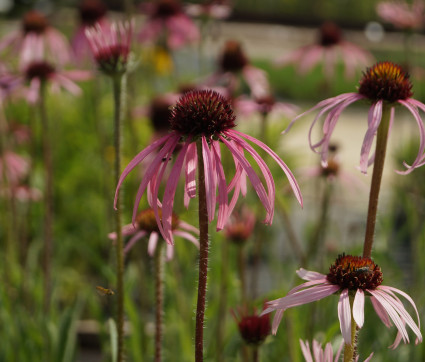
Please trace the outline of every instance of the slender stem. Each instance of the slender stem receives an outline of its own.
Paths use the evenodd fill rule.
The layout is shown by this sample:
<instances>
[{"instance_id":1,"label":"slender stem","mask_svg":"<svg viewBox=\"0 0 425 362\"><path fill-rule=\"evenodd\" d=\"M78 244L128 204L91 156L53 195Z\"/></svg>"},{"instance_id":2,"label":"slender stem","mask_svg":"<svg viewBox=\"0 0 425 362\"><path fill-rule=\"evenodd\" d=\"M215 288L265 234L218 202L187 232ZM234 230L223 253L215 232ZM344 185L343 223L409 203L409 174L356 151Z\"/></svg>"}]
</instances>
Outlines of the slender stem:
<instances>
[{"instance_id":1,"label":"slender stem","mask_svg":"<svg viewBox=\"0 0 425 362\"><path fill-rule=\"evenodd\" d=\"M253 347L252 356L252 361L254 362L258 362L260 361L259 354L259 346L255 346Z\"/></svg>"},{"instance_id":2,"label":"slender stem","mask_svg":"<svg viewBox=\"0 0 425 362\"><path fill-rule=\"evenodd\" d=\"M163 317L164 293L163 289L164 283L164 258L162 245L165 242L161 239L157 245L155 256L155 294L156 304L155 327L155 362L160 362L161 360L162 341L163 331L163 325L162 321Z\"/></svg>"},{"instance_id":3,"label":"slender stem","mask_svg":"<svg viewBox=\"0 0 425 362\"><path fill-rule=\"evenodd\" d=\"M121 214L120 195L118 195L117 205L117 209L115 213L115 228L117 237L116 242L116 253L117 301L117 317L118 339L118 362L122 362L124 359L124 267L123 244L122 231ZM115 183L118 184L121 170L121 125L123 120L124 110L124 97L123 86L125 83L125 75L113 77L114 118L115 168Z\"/></svg>"},{"instance_id":4,"label":"slender stem","mask_svg":"<svg viewBox=\"0 0 425 362\"><path fill-rule=\"evenodd\" d=\"M378 207L378 202L381 183L386 151L390 117L391 113L391 106L384 103L382 117L380 125L378 129L375 153L375 157L370 191L368 212L364 245L363 252L363 257L371 257L372 245L373 245L377 211Z\"/></svg>"},{"instance_id":5,"label":"slender stem","mask_svg":"<svg viewBox=\"0 0 425 362\"><path fill-rule=\"evenodd\" d=\"M208 261L208 219L206 197L204 167L202 152L202 147L201 140L197 141L198 163L198 177L199 199L199 219L200 241L199 269L198 292L196 316L195 345L195 362L203 362L203 339L204 319L207 283Z\"/></svg>"},{"instance_id":6,"label":"slender stem","mask_svg":"<svg viewBox=\"0 0 425 362\"><path fill-rule=\"evenodd\" d=\"M46 88L44 83L42 83L40 89L40 95L38 104L39 108L42 130L41 134L42 136L43 159L45 170L45 179L44 202L45 209L44 214L44 252L43 261L44 283L44 311L47 312L50 307L51 283L51 275L52 241L53 208L53 170L50 128L47 115L46 106Z\"/></svg>"},{"instance_id":7,"label":"slender stem","mask_svg":"<svg viewBox=\"0 0 425 362\"><path fill-rule=\"evenodd\" d=\"M353 315L353 307L354 297L350 296L349 298L350 302L351 316L351 345L344 344L344 362L353 362L356 360L357 354L357 326L354 320Z\"/></svg>"},{"instance_id":8,"label":"slender stem","mask_svg":"<svg viewBox=\"0 0 425 362\"><path fill-rule=\"evenodd\" d=\"M223 361L223 347L224 343L227 309L227 291L228 285L227 281L228 277L229 253L229 240L222 240L221 261L221 266L219 294L218 308L217 317L216 342L216 361L219 362Z\"/></svg>"},{"instance_id":9,"label":"slender stem","mask_svg":"<svg viewBox=\"0 0 425 362\"><path fill-rule=\"evenodd\" d=\"M247 297L246 289L246 285L245 258L244 246L243 244L241 245L237 245L238 250L237 261L238 266L239 276L241 287L241 299L243 305L246 301Z\"/></svg>"}]
</instances>

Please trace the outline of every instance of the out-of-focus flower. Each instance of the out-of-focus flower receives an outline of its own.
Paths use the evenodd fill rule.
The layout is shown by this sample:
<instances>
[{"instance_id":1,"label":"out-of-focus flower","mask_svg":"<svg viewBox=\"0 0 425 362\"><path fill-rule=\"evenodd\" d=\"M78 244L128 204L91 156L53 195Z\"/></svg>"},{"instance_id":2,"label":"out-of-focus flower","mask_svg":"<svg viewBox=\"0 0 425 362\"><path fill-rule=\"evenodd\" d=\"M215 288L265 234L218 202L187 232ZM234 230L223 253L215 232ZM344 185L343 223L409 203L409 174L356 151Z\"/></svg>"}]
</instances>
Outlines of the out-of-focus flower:
<instances>
[{"instance_id":1,"label":"out-of-focus flower","mask_svg":"<svg viewBox=\"0 0 425 362\"><path fill-rule=\"evenodd\" d=\"M253 99L248 98L245 96L241 96L235 99L233 103L236 110L239 113L243 116L250 116L257 113L265 117L269 116L272 117L277 117L282 116L290 118L294 118L299 111L299 107L295 105L288 103L278 101L270 94L262 97L258 97Z\"/></svg>"},{"instance_id":2,"label":"out-of-focus flower","mask_svg":"<svg viewBox=\"0 0 425 362\"><path fill-rule=\"evenodd\" d=\"M0 41L0 52L9 47L13 51L19 53L19 61L20 67L24 67L29 63L37 59L47 59L55 64L62 65L70 61L70 52L69 45L65 37L57 30L50 26L45 16L37 11L33 10L26 13L23 18L21 29L12 32L4 37Z\"/></svg>"},{"instance_id":3,"label":"out-of-focus flower","mask_svg":"<svg viewBox=\"0 0 425 362\"><path fill-rule=\"evenodd\" d=\"M384 1L377 4L376 10L378 14L383 20L392 24L397 28L407 30L418 30L423 28L425 20L425 3L421 0L414 0L413 3L397 0L399 1Z\"/></svg>"},{"instance_id":4,"label":"out-of-focus flower","mask_svg":"<svg viewBox=\"0 0 425 362\"><path fill-rule=\"evenodd\" d=\"M324 349L323 349L321 344L314 339L312 345L313 353L311 350L308 341L303 342L300 338L300 346L306 362L337 362L339 361L343 346L342 342L335 356L335 359L333 359L333 354L332 347L331 343L327 343ZM363 362L370 362L373 355L373 351L365 361ZM355 362L359 361L359 356L355 357Z\"/></svg>"},{"instance_id":5,"label":"out-of-focus flower","mask_svg":"<svg viewBox=\"0 0 425 362\"><path fill-rule=\"evenodd\" d=\"M225 231L226 238L235 243L236 244L241 245L250 238L253 232L255 225L256 220L255 215L252 211L247 208L242 208L242 212L235 212L231 215L228 223L226 224ZM244 195L246 192L246 187L244 184L244 190L240 190Z\"/></svg>"},{"instance_id":6,"label":"out-of-focus flower","mask_svg":"<svg viewBox=\"0 0 425 362\"><path fill-rule=\"evenodd\" d=\"M81 90L74 81L81 81L91 79L91 73L87 71L75 70L61 70L57 69L50 63L43 61L34 61L25 67L22 74L16 77L14 80L19 82L19 91L30 103L34 103L38 101L40 94L41 87L45 85L49 87L52 92L58 92L60 88L64 88L72 94L77 95L81 94ZM24 87L27 82L29 83L29 87Z\"/></svg>"},{"instance_id":7,"label":"out-of-focus flower","mask_svg":"<svg viewBox=\"0 0 425 362\"><path fill-rule=\"evenodd\" d=\"M257 314L255 307L251 314L246 307L241 307L243 308L238 308L236 313L233 309L232 313L237 323L240 334L245 343L252 345L257 346L261 345L270 334L271 330L270 316L268 314L262 315Z\"/></svg>"},{"instance_id":8,"label":"out-of-focus flower","mask_svg":"<svg viewBox=\"0 0 425 362\"><path fill-rule=\"evenodd\" d=\"M327 275L303 269L297 271L298 275L308 282L291 289L286 297L280 298L267 303L267 308L263 313L269 313L273 311L277 311L274 318L272 329L275 335L284 312L286 309L316 301L336 293L340 294L338 305L338 315L342 335L346 344L351 345L351 321L353 317L358 327L362 328L364 321L364 308L365 296L369 296L376 312L386 327L390 328L392 320L398 330L397 336L391 348L395 348L399 345L400 341L409 342L409 338L406 328L406 323L417 336L417 343L422 341L419 316L416 306L411 297L402 291L393 287L380 285L383 280L381 268L368 257L356 257L344 254L339 256L331 266ZM415 323L396 294L404 296L414 308L419 324ZM350 298L354 299L352 310L350 306Z\"/></svg>"},{"instance_id":9,"label":"out-of-focus flower","mask_svg":"<svg viewBox=\"0 0 425 362\"><path fill-rule=\"evenodd\" d=\"M224 86L227 88L229 94L234 98L238 85L238 78L240 74L248 86L254 98L260 99L270 94L270 87L266 72L251 65L241 45L238 41L230 40L225 43L224 48L218 60L218 71L209 78L206 82L207 86L215 86L219 85Z\"/></svg>"},{"instance_id":10,"label":"out-of-focus flower","mask_svg":"<svg viewBox=\"0 0 425 362\"><path fill-rule=\"evenodd\" d=\"M162 42L159 44L167 49L177 49L187 44L195 42L199 40L200 36L199 30L190 18L184 13L179 0L160 0L152 3L145 4L144 9L148 17L146 22L139 33L138 39L143 43L153 43Z\"/></svg>"},{"instance_id":11,"label":"out-of-focus flower","mask_svg":"<svg viewBox=\"0 0 425 362\"><path fill-rule=\"evenodd\" d=\"M110 26L109 22L106 17L107 7L101 0L83 0L79 6L79 15L80 25L76 31L71 43L72 48L75 60L79 63L89 59L93 59L93 55L85 33L87 29L96 25L102 28L108 29Z\"/></svg>"},{"instance_id":12,"label":"out-of-focus flower","mask_svg":"<svg viewBox=\"0 0 425 362\"><path fill-rule=\"evenodd\" d=\"M360 171L367 174L367 168L374 162L374 155L369 159L371 147L381 121L384 103L391 106L390 130L393 121L395 106L402 105L412 114L419 128L420 145L417 157L411 165L404 163L407 170L399 173L406 174L425 164L425 131L422 119L419 114L419 109L425 112L425 105L412 98L412 85L409 79L409 75L398 65L390 62L380 62L365 71L357 93L347 93L319 102L316 106L296 117L285 132L289 130L297 119L314 110L321 109L310 127L309 138L310 147L313 151L321 154L322 164L326 167L330 138L340 116L343 110L353 103L360 100L368 100L372 103L369 110L368 121L368 128L366 132L361 150L360 161ZM328 112L323 127L324 134L322 139L315 143L311 141L312 130L319 118Z\"/></svg>"},{"instance_id":13,"label":"out-of-focus flower","mask_svg":"<svg viewBox=\"0 0 425 362\"><path fill-rule=\"evenodd\" d=\"M118 22L107 26L101 26L97 24L93 27L86 29L86 35L88 40L96 62L100 70L107 75L112 76L124 74L128 69L130 55L130 51L133 29L133 24L128 22L124 23Z\"/></svg>"},{"instance_id":14,"label":"out-of-focus flower","mask_svg":"<svg viewBox=\"0 0 425 362\"><path fill-rule=\"evenodd\" d=\"M370 53L356 45L343 39L342 32L340 28L335 24L330 22L326 22L321 26L319 34L318 41L314 44L305 46L298 49L277 59L274 63L279 66L285 66L292 63L300 74L306 74L317 65L322 62L325 75L330 78L334 75L336 65L341 61L344 63L346 77L351 78L354 76L356 69L362 68L368 65L373 61L373 57Z\"/></svg>"},{"instance_id":15,"label":"out-of-focus flower","mask_svg":"<svg viewBox=\"0 0 425 362\"><path fill-rule=\"evenodd\" d=\"M148 237L148 254L152 257L154 256L157 244L160 238L160 234L153 209L146 209L139 213L136 218L136 229L132 224L124 225L122 232L123 236L131 236L124 249L124 253L126 253L132 248L135 243L145 237ZM191 242L199 248L199 243L197 238L190 233L191 232L198 236L199 230L193 226L179 219L177 215L173 213L172 216L172 235L181 237ZM174 246L167 243L166 256L168 261L172 259L174 254ZM115 232L108 235L110 239L115 240L116 238L116 233ZM162 217L162 211L158 209L159 216Z\"/></svg>"},{"instance_id":16,"label":"out-of-focus flower","mask_svg":"<svg viewBox=\"0 0 425 362\"><path fill-rule=\"evenodd\" d=\"M155 153L155 157L147 168L138 190L133 211L133 223L135 223L139 203L146 189L149 205L154 209L160 232L168 243L172 243L172 210L179 177L184 168L185 182L184 202L187 207L190 199L196 197L196 173L198 162L198 157L202 157L205 166L204 171L207 199L208 218L210 222L214 219L217 201L218 203L217 230L222 229L227 221L239 196L245 177L249 178L267 212L265 223L271 224L274 212L275 187L273 178L267 165L257 152L246 140L250 141L269 154L279 165L287 176L298 201L302 204L302 198L297 182L288 167L268 146L252 137L235 130L235 117L228 101L216 92L203 90L185 93L173 108L170 123L171 133L154 142L135 157L124 170L117 186L115 204L120 187L127 175L150 154ZM231 154L234 160L236 171L231 183L227 184L221 159L220 143L224 145ZM179 143L183 145L176 158L166 184L162 204L158 199L159 187L165 171L175 149ZM265 180L268 191L264 188L263 184L246 157L245 152L252 156L258 165ZM162 205L162 220L158 214L158 204ZM232 201L228 202L228 195L233 191Z\"/></svg>"},{"instance_id":17,"label":"out-of-focus flower","mask_svg":"<svg viewBox=\"0 0 425 362\"><path fill-rule=\"evenodd\" d=\"M222 20L227 19L231 15L232 9L228 2L229 1L217 0L210 0L200 4L190 4L186 5L185 9L187 14L192 17L198 17L207 20L211 19Z\"/></svg>"}]
</instances>

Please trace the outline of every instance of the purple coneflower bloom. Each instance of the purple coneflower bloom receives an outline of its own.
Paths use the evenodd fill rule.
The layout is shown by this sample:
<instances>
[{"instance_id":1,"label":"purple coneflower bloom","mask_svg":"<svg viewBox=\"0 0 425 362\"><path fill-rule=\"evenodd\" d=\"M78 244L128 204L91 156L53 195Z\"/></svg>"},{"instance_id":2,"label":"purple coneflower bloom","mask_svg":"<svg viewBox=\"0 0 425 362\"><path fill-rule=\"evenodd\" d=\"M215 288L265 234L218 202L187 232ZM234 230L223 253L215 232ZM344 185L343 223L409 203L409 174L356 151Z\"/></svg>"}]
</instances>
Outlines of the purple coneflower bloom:
<instances>
[{"instance_id":1,"label":"purple coneflower bloom","mask_svg":"<svg viewBox=\"0 0 425 362\"><path fill-rule=\"evenodd\" d=\"M99 0L83 0L79 7L79 16L80 24L72 40L71 44L75 60L80 63L88 59L93 59L93 55L85 33L87 29L96 25L106 29L110 27L110 24L106 17L107 8L105 4Z\"/></svg>"},{"instance_id":2,"label":"purple coneflower bloom","mask_svg":"<svg viewBox=\"0 0 425 362\"><path fill-rule=\"evenodd\" d=\"M30 62L46 53L46 57L56 63L62 65L66 63L70 60L70 54L69 45L65 37L57 30L50 26L44 15L34 10L26 13L24 16L21 29L12 32L4 37L0 41L0 51L9 48L19 53L19 62L21 67L25 67Z\"/></svg>"},{"instance_id":3,"label":"purple coneflower bloom","mask_svg":"<svg viewBox=\"0 0 425 362\"><path fill-rule=\"evenodd\" d=\"M320 28L319 38L316 43L302 47L277 59L274 63L279 66L284 66L293 63L300 74L306 74L318 64L322 62L324 67L324 72L326 76L330 78L334 75L335 67L340 59L344 63L345 69L345 75L348 79L353 77L356 69L369 65L373 61L373 56L367 51L354 44L343 39L342 32L340 28L335 24L330 22L326 22Z\"/></svg>"},{"instance_id":4,"label":"purple coneflower bloom","mask_svg":"<svg viewBox=\"0 0 425 362\"><path fill-rule=\"evenodd\" d=\"M259 315L255 307L252 313L248 312L248 308L244 307L245 308L238 308L237 313L233 310L231 311L237 323L240 334L245 343L254 346L260 346L271 333L271 326L270 319L269 315Z\"/></svg>"},{"instance_id":5,"label":"purple coneflower bloom","mask_svg":"<svg viewBox=\"0 0 425 362\"><path fill-rule=\"evenodd\" d=\"M263 116L269 116L273 117L284 116L292 118L298 113L299 109L297 106L289 103L281 102L278 101L270 94L259 97L255 97L254 99L250 99L244 96L239 97L234 100L234 107L241 115L246 116L250 116L255 113L261 114Z\"/></svg>"},{"instance_id":6,"label":"purple coneflower bloom","mask_svg":"<svg viewBox=\"0 0 425 362\"><path fill-rule=\"evenodd\" d=\"M245 207L239 212L235 212L231 215L227 224L226 223L225 232L226 238L232 242L238 245L243 245L251 236L254 230L256 219L255 215L252 211Z\"/></svg>"},{"instance_id":7,"label":"purple coneflower bloom","mask_svg":"<svg viewBox=\"0 0 425 362\"><path fill-rule=\"evenodd\" d=\"M409 341L406 324L413 330L417 337L417 343L422 341L420 326L419 315L415 304L411 297L404 292L393 287L381 285L383 279L380 267L367 257L355 257L343 254L338 257L327 275L303 269L297 271L298 275L307 282L296 287L289 291L287 296L268 302L268 308L262 313L269 313L273 311L277 311L273 321L272 331L275 335L284 312L289 308L305 304L322 299L336 293L340 294L338 305L338 314L342 335L346 344L351 346L351 315L358 327L362 328L364 321L364 308L365 296L370 296L372 304L378 316L388 328L394 323L398 330L398 334L391 348L396 348L402 339L405 343ZM408 313L396 293L405 297L413 307L418 319L418 326ZM352 311L350 305L350 298L354 298Z\"/></svg>"},{"instance_id":8,"label":"purple coneflower bloom","mask_svg":"<svg viewBox=\"0 0 425 362\"><path fill-rule=\"evenodd\" d=\"M136 196L133 213L133 224L136 220L137 210L142 196L147 188L148 204L154 209L160 232L168 243L173 243L172 230L172 210L177 186L180 174L184 169L185 177L184 199L187 207L190 199L196 197L196 174L198 154L197 146L201 149L205 170L208 218L210 222L214 219L216 206L218 201L218 214L217 229L222 230L239 196L245 176L249 178L267 212L264 222L268 225L272 223L274 211L275 185L269 168L256 151L246 140L254 143L270 155L279 165L287 176L298 201L302 204L302 198L298 184L288 167L268 146L252 137L235 130L235 117L228 101L216 92L202 90L185 93L173 109L170 121L171 133L154 142L135 157L124 170L117 186L115 202L121 185L129 173L151 153L157 154L154 159L147 168ZM228 185L221 161L221 143L229 150L233 158L236 170L233 178ZM182 143L166 184L162 203L158 201L159 186L174 150L181 143ZM252 156L258 165L267 185L267 191L246 157L245 152ZM158 213L158 205L162 205L162 221ZM233 190L233 195L229 204L228 197Z\"/></svg>"},{"instance_id":9,"label":"purple coneflower bloom","mask_svg":"<svg viewBox=\"0 0 425 362\"><path fill-rule=\"evenodd\" d=\"M127 71L129 61L130 49L133 31L133 26L131 22L122 23L118 22L107 26L104 23L102 27L98 22L94 27L86 28L86 35L88 40L96 62L100 70L104 73L111 76L123 74Z\"/></svg>"},{"instance_id":10,"label":"purple coneflower bloom","mask_svg":"<svg viewBox=\"0 0 425 362\"><path fill-rule=\"evenodd\" d=\"M388 2L384 1L377 4L376 10L378 14L383 20L393 24L396 28L409 30L414 29L420 29L423 27L425 19L425 12L424 14L425 6L423 0L414 0L413 3L408 3L405 1L394 1Z\"/></svg>"},{"instance_id":11,"label":"purple coneflower bloom","mask_svg":"<svg viewBox=\"0 0 425 362\"><path fill-rule=\"evenodd\" d=\"M266 72L263 70L251 65L249 60L242 48L241 44L237 41L232 40L228 40L225 44L222 52L218 60L218 65L219 69L206 81L208 87L220 85L226 87L229 95L234 98L238 85L238 77L241 75L251 91L253 97L258 98L262 98L270 94L270 87Z\"/></svg>"},{"instance_id":12,"label":"purple coneflower bloom","mask_svg":"<svg viewBox=\"0 0 425 362\"><path fill-rule=\"evenodd\" d=\"M38 101L42 84L46 84L54 92L59 91L61 87L75 95L81 94L81 89L74 81L83 81L91 78L91 73L87 71L75 70L61 70L57 69L51 64L45 61L34 61L26 66L22 75L16 77L22 87L20 91L25 98L31 103L35 103ZM29 87L24 87L26 82L29 82Z\"/></svg>"},{"instance_id":13,"label":"purple coneflower bloom","mask_svg":"<svg viewBox=\"0 0 425 362\"><path fill-rule=\"evenodd\" d=\"M424 152L425 148L425 129L419 113L419 109L425 112L425 104L411 98L413 94L411 90L412 86L408 75L400 66L390 62L379 62L367 70L360 81L358 93L347 93L319 102L316 106L296 117L285 132L289 130L297 119L314 110L321 109L310 127L309 138L310 147L313 151L321 154L322 164L326 166L330 137L343 110L353 103L360 100L367 100L371 101L368 118L368 127L362 145L360 159L360 171L366 174L368 166L374 162L374 155L369 159L370 150L382 118L383 105L391 106L390 128L393 121L395 106L400 105L405 107L414 117L419 128L420 145L417 157L411 165L404 163L407 170L399 173L406 174L410 172L415 168L422 166L425 162ZM323 124L323 138L314 143L311 138L314 125L324 113L328 113Z\"/></svg>"},{"instance_id":14,"label":"purple coneflower bloom","mask_svg":"<svg viewBox=\"0 0 425 362\"><path fill-rule=\"evenodd\" d=\"M160 238L160 234L154 211L151 209L146 209L139 213L136 218L136 229L133 224L124 225L122 232L123 236L131 236L124 249L124 253L128 253L135 243L145 237L148 237L148 254L152 257L154 256L157 245ZM172 216L172 235L181 237L191 242L199 248L199 242L197 238L190 233L191 232L197 235L199 234L199 230L193 226L179 219L177 215L173 213ZM174 253L174 246L170 244L167 244L166 255L167 261L172 260ZM115 240L116 238L116 233L114 232L108 235L110 239ZM160 217L162 217L162 211L158 210Z\"/></svg>"},{"instance_id":15,"label":"purple coneflower bloom","mask_svg":"<svg viewBox=\"0 0 425 362\"><path fill-rule=\"evenodd\" d=\"M160 44L170 49L177 49L189 43L197 42L200 38L200 34L199 30L191 19L184 13L179 0L160 0L145 5L145 9L148 16L148 19L141 30L138 37L140 42L156 42L165 37L166 44Z\"/></svg>"},{"instance_id":16,"label":"purple coneflower bloom","mask_svg":"<svg viewBox=\"0 0 425 362\"><path fill-rule=\"evenodd\" d=\"M300 346L306 362L338 362L343 348L343 344L342 342L335 356L334 360L333 355L332 347L331 343L327 343L324 349L323 349L321 344L315 340L313 340L312 348L313 352L311 350L308 341L303 342L300 338ZM373 355L373 351L365 361L363 362L369 362ZM355 357L355 362L359 361L359 356Z\"/></svg>"}]
</instances>

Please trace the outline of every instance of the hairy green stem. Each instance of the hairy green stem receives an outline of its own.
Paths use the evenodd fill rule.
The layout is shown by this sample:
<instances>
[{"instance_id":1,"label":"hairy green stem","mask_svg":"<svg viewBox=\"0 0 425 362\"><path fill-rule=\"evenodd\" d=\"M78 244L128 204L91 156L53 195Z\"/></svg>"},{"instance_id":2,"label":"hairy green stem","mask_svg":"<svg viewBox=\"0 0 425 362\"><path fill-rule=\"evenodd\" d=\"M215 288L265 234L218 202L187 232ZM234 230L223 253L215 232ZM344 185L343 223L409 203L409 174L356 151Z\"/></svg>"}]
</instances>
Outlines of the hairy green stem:
<instances>
[{"instance_id":1,"label":"hairy green stem","mask_svg":"<svg viewBox=\"0 0 425 362\"><path fill-rule=\"evenodd\" d=\"M386 153L389 124L391 112L391 106L384 103L381 122L377 132L377 136L373 171L369 198L369 202L367 220L365 236L363 252L363 257L371 257L372 245L373 245L379 196L380 189Z\"/></svg>"},{"instance_id":2,"label":"hairy green stem","mask_svg":"<svg viewBox=\"0 0 425 362\"><path fill-rule=\"evenodd\" d=\"M51 286L51 265L53 242L52 240L53 236L52 228L53 222L53 163L52 158L51 135L50 127L47 114L46 105L46 86L43 81L40 88L40 92L38 104L42 129L41 133L42 137L43 159L45 171L44 208L44 247L43 262L44 284L44 310L47 314L50 308Z\"/></svg>"},{"instance_id":3,"label":"hairy green stem","mask_svg":"<svg viewBox=\"0 0 425 362\"><path fill-rule=\"evenodd\" d=\"M208 218L206 196L204 166L201 140L197 140L198 166L198 178L199 200L199 220L200 242L199 267L198 290L195 335L195 362L203 362L203 334L206 296L207 284L209 242L208 237Z\"/></svg>"},{"instance_id":4,"label":"hairy green stem","mask_svg":"<svg viewBox=\"0 0 425 362\"><path fill-rule=\"evenodd\" d=\"M115 213L116 248L116 267L117 289L117 318L118 340L118 362L124 361L124 266L123 243L122 230L121 213L120 196L118 193L117 202L117 209ZM125 75L118 75L112 78L113 82L114 114L114 137L115 159L115 168L114 172L115 180L115 184L118 184L121 171L121 129L124 113L125 92L123 92L125 81Z\"/></svg>"},{"instance_id":5,"label":"hairy green stem","mask_svg":"<svg viewBox=\"0 0 425 362\"><path fill-rule=\"evenodd\" d=\"M240 244L242 245L237 245L237 260L239 275L240 282L241 296L241 301L243 305L246 301L247 299L246 286L246 271L245 265L246 267L245 257L244 244Z\"/></svg>"},{"instance_id":6,"label":"hairy green stem","mask_svg":"<svg viewBox=\"0 0 425 362\"><path fill-rule=\"evenodd\" d=\"M165 240L160 239L157 245L155 256L155 302L156 306L155 323L155 362L160 362L161 360L162 345L163 327L163 316L164 296L164 292L163 288L164 284L164 259L163 250L162 246Z\"/></svg>"}]
</instances>

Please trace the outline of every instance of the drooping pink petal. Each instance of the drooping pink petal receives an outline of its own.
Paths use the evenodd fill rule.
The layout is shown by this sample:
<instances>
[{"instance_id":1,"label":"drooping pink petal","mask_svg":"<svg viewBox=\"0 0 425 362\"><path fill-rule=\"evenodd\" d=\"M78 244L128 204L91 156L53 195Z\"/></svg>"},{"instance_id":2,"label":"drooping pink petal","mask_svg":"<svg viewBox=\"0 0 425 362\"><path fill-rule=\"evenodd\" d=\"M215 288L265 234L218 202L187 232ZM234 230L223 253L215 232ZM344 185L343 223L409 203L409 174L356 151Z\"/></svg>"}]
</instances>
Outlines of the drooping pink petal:
<instances>
[{"instance_id":1,"label":"drooping pink petal","mask_svg":"<svg viewBox=\"0 0 425 362\"><path fill-rule=\"evenodd\" d=\"M212 153L215 164L216 169L216 173L218 177L218 198L219 206L217 220L217 231L222 230L227 220L228 216L228 201L227 188L224 170L221 162L219 141L212 141Z\"/></svg>"},{"instance_id":2,"label":"drooping pink petal","mask_svg":"<svg viewBox=\"0 0 425 362\"><path fill-rule=\"evenodd\" d=\"M205 185L206 196L208 216L209 222L210 222L214 219L216 203L216 188L214 171L213 167L213 161L210 149L204 135L202 137L202 154L204 163Z\"/></svg>"},{"instance_id":3,"label":"drooping pink petal","mask_svg":"<svg viewBox=\"0 0 425 362\"><path fill-rule=\"evenodd\" d=\"M390 328L392 325L391 321L384 307L379 303L373 295L370 299L371 301L375 311L381 320L387 328Z\"/></svg>"},{"instance_id":4,"label":"drooping pink petal","mask_svg":"<svg viewBox=\"0 0 425 362\"><path fill-rule=\"evenodd\" d=\"M174 245L168 244L167 242L166 247L166 260L167 262L173 259L174 253Z\"/></svg>"},{"instance_id":5,"label":"drooping pink petal","mask_svg":"<svg viewBox=\"0 0 425 362\"><path fill-rule=\"evenodd\" d=\"M283 316L284 310L282 309L280 309L276 311L272 324L272 334L275 335L276 335L277 331L278 328ZM264 314L262 312L262 314L260 316Z\"/></svg>"},{"instance_id":6,"label":"drooping pink petal","mask_svg":"<svg viewBox=\"0 0 425 362\"><path fill-rule=\"evenodd\" d=\"M313 360L310 348L308 341L303 342L305 341L299 340L302 352L306 362L313 362Z\"/></svg>"},{"instance_id":7,"label":"drooping pink petal","mask_svg":"<svg viewBox=\"0 0 425 362\"><path fill-rule=\"evenodd\" d=\"M181 220L179 220L179 227L184 230L193 232L194 233L197 235L199 235L199 229L190 224L187 223Z\"/></svg>"},{"instance_id":8,"label":"drooping pink petal","mask_svg":"<svg viewBox=\"0 0 425 362\"><path fill-rule=\"evenodd\" d=\"M186 152L191 141L190 137L184 144L174 164L169 177L167 181L164 193L163 202L162 212L163 234L164 239L170 244L173 244L172 227L172 214L173 206L176 190L186 155Z\"/></svg>"},{"instance_id":9,"label":"drooping pink petal","mask_svg":"<svg viewBox=\"0 0 425 362\"><path fill-rule=\"evenodd\" d=\"M159 238L159 234L155 231L150 233L148 244L148 255L152 257L155 255L155 252Z\"/></svg>"},{"instance_id":10,"label":"drooping pink petal","mask_svg":"<svg viewBox=\"0 0 425 362\"><path fill-rule=\"evenodd\" d=\"M352 341L351 340L351 311L348 293L348 289L344 289L341 293L338 304L338 316L340 323L340 327L342 335L346 345L351 345Z\"/></svg>"},{"instance_id":11,"label":"drooping pink petal","mask_svg":"<svg viewBox=\"0 0 425 362\"><path fill-rule=\"evenodd\" d=\"M137 231L133 236L127 243L123 251L124 251L124 254L128 253L128 252L133 246L136 242L142 238L147 234L146 231Z\"/></svg>"},{"instance_id":12,"label":"drooping pink petal","mask_svg":"<svg viewBox=\"0 0 425 362\"><path fill-rule=\"evenodd\" d=\"M292 289L288 292L288 295L293 294L299 291L300 290L304 289L317 285L321 284L326 285L332 285L328 282L327 282L326 278L324 278L320 280L319 279L310 281L307 282L297 286Z\"/></svg>"},{"instance_id":13,"label":"drooping pink petal","mask_svg":"<svg viewBox=\"0 0 425 362\"><path fill-rule=\"evenodd\" d=\"M196 197L196 180L197 158L196 143L191 143L188 148L186 155L185 179L186 180L185 185L185 197L184 204L187 209L189 204L190 199Z\"/></svg>"},{"instance_id":14,"label":"drooping pink petal","mask_svg":"<svg viewBox=\"0 0 425 362\"><path fill-rule=\"evenodd\" d=\"M301 206L303 205L302 195L298 184L295 178L290 170L284 162L279 158L277 154L266 145L260 141L248 135L242 133L236 130L232 130L230 133L236 134L247 139L260 147L270 155L278 164L282 169L287 177L291 187L297 199Z\"/></svg>"},{"instance_id":15,"label":"drooping pink petal","mask_svg":"<svg viewBox=\"0 0 425 362\"><path fill-rule=\"evenodd\" d=\"M326 282L326 276L327 275L312 271L305 270L307 269L300 268L300 269L296 271L297 274L301 279L309 281L318 280L316 281Z\"/></svg>"},{"instance_id":16,"label":"drooping pink petal","mask_svg":"<svg viewBox=\"0 0 425 362\"><path fill-rule=\"evenodd\" d=\"M360 171L365 174L367 173L367 168L369 156L372 145L374 139L381 121L382 117L382 111L383 101L379 99L379 101L372 105L369 111L368 121L369 125L362 144L360 159Z\"/></svg>"},{"instance_id":17,"label":"drooping pink petal","mask_svg":"<svg viewBox=\"0 0 425 362\"><path fill-rule=\"evenodd\" d=\"M353 317L355 321L359 328L362 328L364 323L364 305L365 297L364 293L362 289L357 289L353 305Z\"/></svg>"},{"instance_id":18,"label":"drooping pink petal","mask_svg":"<svg viewBox=\"0 0 425 362\"><path fill-rule=\"evenodd\" d=\"M199 242L197 238L196 238L191 234L187 232L179 230L176 230L172 232L174 235L179 236L186 239L187 240L193 243L199 250Z\"/></svg>"}]
</instances>

